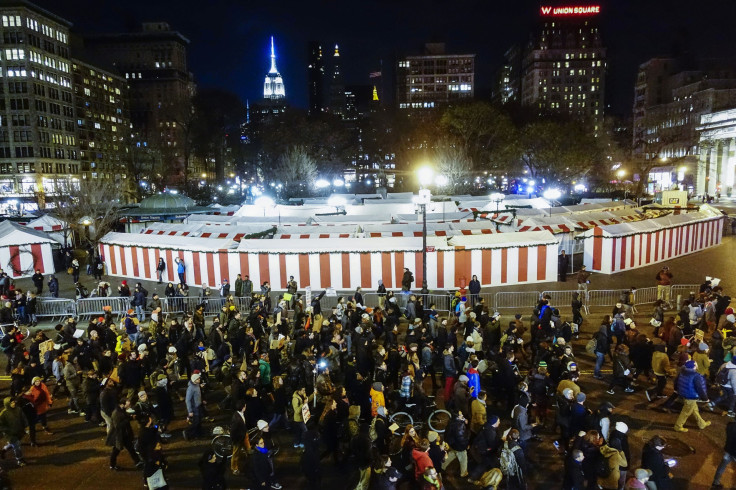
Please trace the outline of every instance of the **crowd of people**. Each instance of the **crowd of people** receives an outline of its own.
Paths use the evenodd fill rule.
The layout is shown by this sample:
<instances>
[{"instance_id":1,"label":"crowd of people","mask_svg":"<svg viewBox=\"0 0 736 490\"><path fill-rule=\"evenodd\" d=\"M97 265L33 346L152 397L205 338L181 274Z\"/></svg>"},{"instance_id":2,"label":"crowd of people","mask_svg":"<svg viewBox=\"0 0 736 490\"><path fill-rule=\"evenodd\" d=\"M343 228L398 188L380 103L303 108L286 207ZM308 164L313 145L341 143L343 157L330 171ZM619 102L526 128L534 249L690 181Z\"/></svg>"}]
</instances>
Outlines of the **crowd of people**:
<instances>
[{"instance_id":1,"label":"crowd of people","mask_svg":"<svg viewBox=\"0 0 736 490\"><path fill-rule=\"evenodd\" d=\"M646 442L640 459L629 452L628 426L609 400L592 407L581 387L576 344L589 274L581 270L570 319L564 318L546 295L533 310L506 320L487 306L474 285L468 295L462 289L453 296L449 316L411 292L409 277L402 293L379 288L379 307L366 308L360 288L331 308L322 308L325 291L306 300L291 277L289 290L272 305L267 283L254 295L252 282L238 276L234 290L221 287L222 309L213 319L206 316L208 292L180 317L164 315L159 298L137 283L132 290L123 280L117 294L132 297L131 308L119 323L111 311L85 322L70 318L49 335L40 330L27 340L19 327L8 327L0 345L5 354L12 385L0 416L0 428L19 465L25 464L21 443L27 431L33 446L38 425L50 434L46 414L58 396L65 396L69 413L106 428L111 470L119 470L118 456L127 451L149 489L168 488L165 443L179 437L188 441L209 436L214 415L227 411L233 449L229 461L208 450L200 460L204 489L226 488L225 472L246 476L252 487L280 489L278 455L285 430L298 457L307 488L322 488L322 470L328 463L351 469L355 489L444 488L443 480L449 473L478 488L526 489L540 466L538 447L544 437L564 462L563 489L671 488L670 463L665 456L666 436L656 435ZM669 411L681 400L683 406L672 431L685 432L691 416L700 430L711 424L699 414L698 401L736 417L735 315L722 288L706 282L675 310L668 309L669 296L657 301L650 323L654 333L649 337L633 322L633 289L625 292L585 348L595 359L594 383L610 394L637 394ZM390 416L398 412L409 412L417 422L425 419L437 404L452 413L443 433L423 424L397 425ZM724 456L713 483L716 489L729 462L736 458L736 422L729 423ZM19 300L25 293L6 290L3 299L20 321ZM671 281L673 275L665 267L656 280ZM251 296L249 309L241 310L240 296ZM180 434L170 429L184 418L187 424ZM609 364L614 374L603 380L603 368ZM396 294L406 294L406 301L398 302Z\"/></svg>"}]
</instances>

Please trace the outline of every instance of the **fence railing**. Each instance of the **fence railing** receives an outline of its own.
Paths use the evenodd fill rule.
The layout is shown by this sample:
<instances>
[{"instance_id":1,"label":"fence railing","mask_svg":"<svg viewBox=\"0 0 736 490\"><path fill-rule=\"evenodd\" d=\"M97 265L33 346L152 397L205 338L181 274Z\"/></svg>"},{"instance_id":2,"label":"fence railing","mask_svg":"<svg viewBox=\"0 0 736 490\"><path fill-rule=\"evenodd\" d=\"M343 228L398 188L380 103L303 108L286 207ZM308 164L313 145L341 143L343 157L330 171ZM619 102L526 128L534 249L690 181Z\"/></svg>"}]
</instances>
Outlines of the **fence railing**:
<instances>
[{"instance_id":1,"label":"fence railing","mask_svg":"<svg viewBox=\"0 0 736 490\"><path fill-rule=\"evenodd\" d=\"M619 301L625 289L611 289L609 290L589 290L586 297L583 291L571 290L554 291L496 292L484 292L479 295L490 309L511 309L526 310L534 308L542 295L549 295L554 306L563 310L570 307L574 293L579 292L586 311L592 308L611 308ZM131 307L131 297L97 297L74 300L70 299L39 297L37 304L37 316L42 318L61 319L68 316L85 317L104 315L104 307L109 307L112 314L118 318L123 317ZM198 296L191 297L165 297L160 299L164 315L176 315L194 311L201 303L205 304L205 315L209 316L218 315L226 301L225 297L212 297L205 300ZM423 297L426 310L435 303L435 309L441 312L449 312L453 296L455 291L443 290L424 295L416 292L407 293L395 292L396 303L402 310L406 308L410 296ZM634 294L634 305L654 304L658 295L658 287L638 288ZM699 284L679 284L671 287L670 296L672 303L676 300L678 295L685 298L692 292L699 292ZM323 311L329 311L337 302L338 297L343 296L347 299L354 295L354 291L338 291L336 296L324 296L321 301ZM363 295L364 306L372 308L379 306L379 294L366 291ZM233 297L234 303L238 311L248 311L251 303L251 297ZM284 293L274 292L271 296L272 306L276 306L279 296ZM470 305L472 297L467 292L466 297ZM146 310L151 311L150 298Z\"/></svg>"}]
</instances>

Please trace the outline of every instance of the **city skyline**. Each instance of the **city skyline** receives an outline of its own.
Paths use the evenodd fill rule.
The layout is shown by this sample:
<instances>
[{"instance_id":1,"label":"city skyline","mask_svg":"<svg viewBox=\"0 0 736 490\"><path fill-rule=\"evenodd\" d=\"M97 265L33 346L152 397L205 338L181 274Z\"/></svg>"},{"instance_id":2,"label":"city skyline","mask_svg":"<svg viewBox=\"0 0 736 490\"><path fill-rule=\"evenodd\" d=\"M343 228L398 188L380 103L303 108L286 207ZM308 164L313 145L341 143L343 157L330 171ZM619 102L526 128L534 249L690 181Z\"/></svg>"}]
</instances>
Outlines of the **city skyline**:
<instances>
[{"instance_id":1,"label":"city skyline","mask_svg":"<svg viewBox=\"0 0 736 490\"><path fill-rule=\"evenodd\" d=\"M164 1L151 4L136 0L101 10L90 0L74 0L61 11L58 3L42 0L37 4L75 23L72 31L80 34L132 30L142 21L164 21L190 39L190 67L199 86L220 87L238 94L242 99L256 100L262 96L263 85L262 74L269 57L271 35L279 40L279 69L285 81L289 104L306 109L308 105L307 70L310 41L319 41L325 46L339 44L343 55L342 67L346 84L367 84L369 73L378 70L382 59L384 76L393 84L394 62L401 56L420 54L425 42L446 42L449 52L477 53L477 98L489 99L495 73L502 65L504 52L514 43L526 43L538 20L540 3L527 1L502 5L471 1L463 8L444 10L439 3L435 5L410 1L398 4L377 0L361 3L359 7L326 1L308 4L287 0L277 12L263 5L237 6L225 1L217 1L203 8ZM638 65L651 57L671 55L689 51L715 56L726 54L736 38L727 21L736 11L736 5L723 5L712 0L701 2L695 10L685 1L641 3L625 0L620 2L581 2L586 5L601 5L602 38L609 51L609 85L606 99L609 113L627 115L631 112L631 98ZM578 5L578 2L542 2L541 5Z\"/></svg>"}]
</instances>

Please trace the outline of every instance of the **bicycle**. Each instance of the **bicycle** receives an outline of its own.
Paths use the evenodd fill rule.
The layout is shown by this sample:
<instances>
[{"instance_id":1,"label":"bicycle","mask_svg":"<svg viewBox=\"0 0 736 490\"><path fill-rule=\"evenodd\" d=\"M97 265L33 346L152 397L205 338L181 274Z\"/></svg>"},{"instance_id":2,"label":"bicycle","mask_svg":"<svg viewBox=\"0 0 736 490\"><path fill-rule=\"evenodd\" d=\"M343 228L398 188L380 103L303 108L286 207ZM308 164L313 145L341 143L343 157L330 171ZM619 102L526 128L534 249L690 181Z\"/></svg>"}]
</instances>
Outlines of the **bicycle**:
<instances>
[{"instance_id":1,"label":"bicycle","mask_svg":"<svg viewBox=\"0 0 736 490\"><path fill-rule=\"evenodd\" d=\"M216 455L223 458L231 458L233 451L233 443L229 431L220 426L216 426L212 431L213 437L211 444ZM250 439L253 440L255 434L260 431L256 428L252 428L247 432ZM280 450L279 446L274 441L274 447L270 450L272 455L274 456L278 454Z\"/></svg>"},{"instance_id":2,"label":"bicycle","mask_svg":"<svg viewBox=\"0 0 736 490\"><path fill-rule=\"evenodd\" d=\"M408 424L413 426L418 433L424 428L424 423L420 421L415 422L413 417L407 412L400 411L394 413L389 417L389 421L398 426L397 430L392 433L389 443L389 455L395 455L401 452L401 440ZM449 411L442 409L438 409L435 404L434 409L427 418L427 424L430 430L439 433L444 433L450 421L452 416ZM411 408L408 403L406 408Z\"/></svg>"}]
</instances>

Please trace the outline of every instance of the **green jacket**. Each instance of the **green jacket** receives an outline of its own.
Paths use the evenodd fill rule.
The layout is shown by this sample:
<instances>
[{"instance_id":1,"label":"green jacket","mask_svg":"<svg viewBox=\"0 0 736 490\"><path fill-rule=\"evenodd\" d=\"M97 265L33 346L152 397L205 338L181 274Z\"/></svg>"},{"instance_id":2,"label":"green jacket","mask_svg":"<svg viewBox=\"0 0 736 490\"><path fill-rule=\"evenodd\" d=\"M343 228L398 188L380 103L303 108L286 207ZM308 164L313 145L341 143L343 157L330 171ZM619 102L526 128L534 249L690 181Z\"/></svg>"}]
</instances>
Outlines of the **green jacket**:
<instances>
[{"instance_id":1,"label":"green jacket","mask_svg":"<svg viewBox=\"0 0 736 490\"><path fill-rule=\"evenodd\" d=\"M4 400L4 410L0 414L0 431L8 437L18 439L22 438L25 433L25 427L28 425L27 420L21 408L18 406L11 408L12 397L6 397Z\"/></svg>"},{"instance_id":2,"label":"green jacket","mask_svg":"<svg viewBox=\"0 0 736 490\"><path fill-rule=\"evenodd\" d=\"M243 280L239 278L237 279L236 279L234 287L235 287L235 297L239 297L243 296Z\"/></svg>"},{"instance_id":3,"label":"green jacket","mask_svg":"<svg viewBox=\"0 0 736 490\"><path fill-rule=\"evenodd\" d=\"M271 368L269 363L262 359L259 360L260 384L263 385L271 385Z\"/></svg>"}]
</instances>

